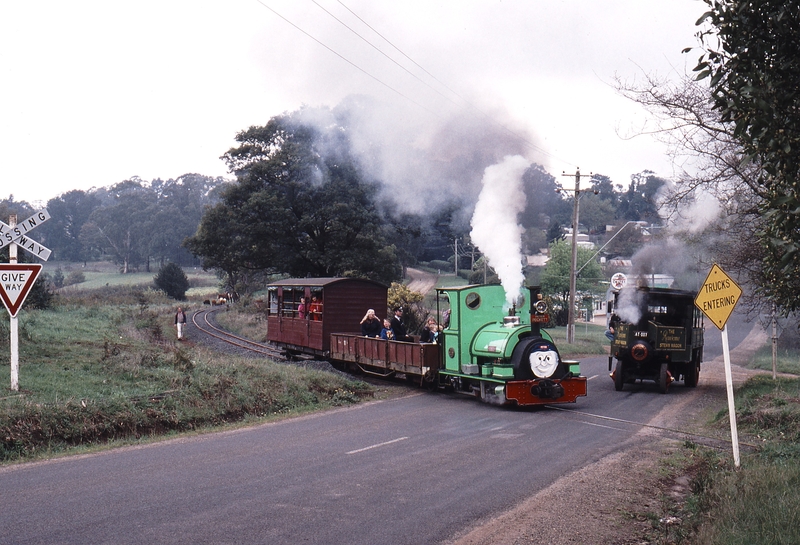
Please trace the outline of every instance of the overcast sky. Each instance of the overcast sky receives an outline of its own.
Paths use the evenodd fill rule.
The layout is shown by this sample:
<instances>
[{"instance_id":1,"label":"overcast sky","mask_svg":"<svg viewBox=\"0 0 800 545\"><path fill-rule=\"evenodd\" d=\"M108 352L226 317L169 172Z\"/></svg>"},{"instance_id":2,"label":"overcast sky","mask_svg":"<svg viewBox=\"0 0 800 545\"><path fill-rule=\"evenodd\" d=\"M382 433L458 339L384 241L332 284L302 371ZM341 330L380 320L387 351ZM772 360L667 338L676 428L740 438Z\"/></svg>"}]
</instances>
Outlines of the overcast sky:
<instances>
[{"instance_id":1,"label":"overcast sky","mask_svg":"<svg viewBox=\"0 0 800 545\"><path fill-rule=\"evenodd\" d=\"M68 190L107 186L135 176L146 180L175 178L185 173L230 176L219 157L235 144L235 133L303 105L334 107L351 94L371 96L417 120L435 119L444 111L462 111L464 116L487 115L522 139L528 159L538 161L559 178L562 171L606 174L616 183L627 184L631 175L649 168L666 177L673 175L662 146L647 136L624 139L644 124L647 114L636 105L617 95L612 86L615 74L629 81L646 73L677 78L693 67L700 53L681 54L683 48L697 45L695 23L706 7L699 0L482 0L404 0L136 0L1 2L0 25L0 195L40 204ZM409 70L403 70L336 20L332 14Z\"/></svg>"}]
</instances>

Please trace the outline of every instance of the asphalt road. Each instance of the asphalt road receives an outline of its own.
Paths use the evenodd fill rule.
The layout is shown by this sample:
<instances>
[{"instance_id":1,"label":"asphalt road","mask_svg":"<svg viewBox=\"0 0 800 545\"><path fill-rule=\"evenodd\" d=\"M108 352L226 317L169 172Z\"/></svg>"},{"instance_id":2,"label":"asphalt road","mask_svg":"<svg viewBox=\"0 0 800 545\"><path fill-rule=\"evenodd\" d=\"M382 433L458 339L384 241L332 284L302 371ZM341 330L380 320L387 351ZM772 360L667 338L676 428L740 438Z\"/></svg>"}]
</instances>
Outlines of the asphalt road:
<instances>
[{"instance_id":1,"label":"asphalt road","mask_svg":"<svg viewBox=\"0 0 800 545\"><path fill-rule=\"evenodd\" d=\"M666 396L647 383L615 393L604 356L582 361L582 371L589 379L589 395L563 411L544 408L509 411L455 395L415 392L410 396L234 431L179 439L143 446L0 469L0 544L141 543L208 543L415 544L440 542L493 515L499 514L566 474L618 450L639 426L593 418L588 413L647 422L669 403L691 392L677 382ZM720 333L707 327L706 360L714 356L712 337ZM731 349L745 336L730 333Z\"/></svg>"}]
</instances>

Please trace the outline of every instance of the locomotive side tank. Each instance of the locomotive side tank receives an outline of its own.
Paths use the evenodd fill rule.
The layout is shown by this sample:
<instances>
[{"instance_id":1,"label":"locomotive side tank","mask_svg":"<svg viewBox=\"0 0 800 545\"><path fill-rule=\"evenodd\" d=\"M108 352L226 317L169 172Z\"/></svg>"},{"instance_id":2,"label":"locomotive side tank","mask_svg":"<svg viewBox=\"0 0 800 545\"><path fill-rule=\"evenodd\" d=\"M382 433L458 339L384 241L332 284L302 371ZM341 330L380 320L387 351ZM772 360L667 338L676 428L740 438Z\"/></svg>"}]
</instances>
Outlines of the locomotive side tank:
<instances>
[{"instance_id":1,"label":"locomotive side tank","mask_svg":"<svg viewBox=\"0 0 800 545\"><path fill-rule=\"evenodd\" d=\"M540 323L547 321L547 307L541 299L538 286L529 288L529 296L521 297L509 309L504 288L498 285L454 287L436 290L447 297L450 303L450 316L442 335L442 360L439 370L439 382L458 392L472 394L489 403L527 405L573 402L580 396L586 396L586 378L580 376L579 361L562 360L550 335L540 329Z\"/></svg>"},{"instance_id":2,"label":"locomotive side tank","mask_svg":"<svg viewBox=\"0 0 800 545\"><path fill-rule=\"evenodd\" d=\"M702 312L694 305L695 293L689 291L641 287L623 287L614 294L614 314L610 324L614 329L609 366L611 372L613 357L617 360L611 376L617 391L623 390L624 384L633 383L637 380L651 380L656 382L661 392L666 394L672 381L682 379L687 387L697 386L703 356L704 328Z\"/></svg>"}]
</instances>

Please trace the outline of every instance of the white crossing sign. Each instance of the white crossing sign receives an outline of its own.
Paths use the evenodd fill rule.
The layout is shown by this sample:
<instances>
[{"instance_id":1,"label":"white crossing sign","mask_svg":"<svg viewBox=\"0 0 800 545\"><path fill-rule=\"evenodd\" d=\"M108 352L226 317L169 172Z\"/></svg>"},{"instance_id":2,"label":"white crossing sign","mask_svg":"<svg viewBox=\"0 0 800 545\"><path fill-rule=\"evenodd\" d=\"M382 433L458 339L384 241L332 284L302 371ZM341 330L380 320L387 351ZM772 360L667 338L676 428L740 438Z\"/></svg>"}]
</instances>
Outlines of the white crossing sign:
<instances>
[{"instance_id":1,"label":"white crossing sign","mask_svg":"<svg viewBox=\"0 0 800 545\"><path fill-rule=\"evenodd\" d=\"M34 240L23 236L15 240L16 244L33 255L45 261L47 261L52 252L51 250L43 246Z\"/></svg>"},{"instance_id":2,"label":"white crossing sign","mask_svg":"<svg viewBox=\"0 0 800 545\"><path fill-rule=\"evenodd\" d=\"M17 223L14 227L0 221L0 250L11 244L16 244L36 257L46 261L52 253L49 249L27 236L30 231L51 218L49 212L45 209L35 212L31 217Z\"/></svg>"},{"instance_id":3,"label":"white crossing sign","mask_svg":"<svg viewBox=\"0 0 800 545\"><path fill-rule=\"evenodd\" d=\"M40 272L42 268L42 264L6 264L2 263L0 266L0 296L9 313L12 318L16 317L29 292Z\"/></svg>"}]
</instances>

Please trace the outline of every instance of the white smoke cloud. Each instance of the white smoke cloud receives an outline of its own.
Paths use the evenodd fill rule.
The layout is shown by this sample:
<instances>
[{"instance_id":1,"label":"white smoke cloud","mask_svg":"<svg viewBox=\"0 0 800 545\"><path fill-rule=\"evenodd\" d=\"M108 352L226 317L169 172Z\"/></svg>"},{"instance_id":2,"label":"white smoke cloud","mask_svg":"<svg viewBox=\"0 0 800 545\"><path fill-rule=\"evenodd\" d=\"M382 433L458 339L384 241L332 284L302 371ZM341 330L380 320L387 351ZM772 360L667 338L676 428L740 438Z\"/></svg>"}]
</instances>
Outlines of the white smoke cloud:
<instances>
[{"instance_id":1,"label":"white smoke cloud","mask_svg":"<svg viewBox=\"0 0 800 545\"><path fill-rule=\"evenodd\" d=\"M717 197L699 187L690 194L683 197L676 201L675 193L677 189L674 183L668 181L661 189L656 197L659 207L659 213L672 233L698 234L715 222L719 221L723 211L722 205Z\"/></svg>"},{"instance_id":2,"label":"white smoke cloud","mask_svg":"<svg viewBox=\"0 0 800 545\"><path fill-rule=\"evenodd\" d=\"M635 324L638 323L642 316L641 307L641 300L642 294L636 289L632 287L621 289L617 302L617 306L614 312L622 321Z\"/></svg>"},{"instance_id":3,"label":"white smoke cloud","mask_svg":"<svg viewBox=\"0 0 800 545\"><path fill-rule=\"evenodd\" d=\"M455 200L464 204L466 217L471 213L481 188L480 180L486 167L501 162L506 155L525 155L529 160L544 163L544 158L530 142L538 142L538 138L509 115L502 106L480 103L481 109L492 114L485 116L464 108L446 108L431 114L409 106L403 107L367 96L353 95L346 98L334 108L334 113L345 127L354 152L366 174L382 184L384 197L391 199L399 212L432 213Z\"/></svg>"},{"instance_id":4,"label":"white smoke cloud","mask_svg":"<svg viewBox=\"0 0 800 545\"><path fill-rule=\"evenodd\" d=\"M519 214L524 210L526 203L522 182L522 176L530 164L523 156L515 155L506 157L498 164L487 167L484 172L481 191L473 214L471 236L473 243L479 247L497 273L506 292L506 299L509 304L513 303L520 294L524 279L521 261L522 257L521 240L523 229L517 220Z\"/></svg>"}]
</instances>

